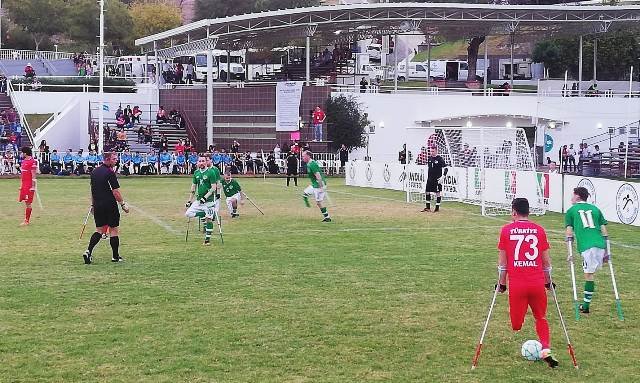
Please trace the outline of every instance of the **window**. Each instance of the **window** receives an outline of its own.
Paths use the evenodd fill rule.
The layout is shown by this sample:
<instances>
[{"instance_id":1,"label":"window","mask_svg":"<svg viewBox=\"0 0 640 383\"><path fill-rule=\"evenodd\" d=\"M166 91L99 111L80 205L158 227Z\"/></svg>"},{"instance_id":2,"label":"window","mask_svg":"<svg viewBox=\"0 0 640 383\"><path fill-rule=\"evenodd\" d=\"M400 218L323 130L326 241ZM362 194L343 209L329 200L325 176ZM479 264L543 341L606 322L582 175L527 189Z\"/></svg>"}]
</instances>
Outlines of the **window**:
<instances>
[{"instance_id":1,"label":"window","mask_svg":"<svg viewBox=\"0 0 640 383\"><path fill-rule=\"evenodd\" d=\"M468 70L468 64L464 62L461 62L460 65L460 70Z\"/></svg>"},{"instance_id":2,"label":"window","mask_svg":"<svg viewBox=\"0 0 640 383\"><path fill-rule=\"evenodd\" d=\"M426 69L421 65L416 65L416 71L421 72L426 72Z\"/></svg>"}]
</instances>

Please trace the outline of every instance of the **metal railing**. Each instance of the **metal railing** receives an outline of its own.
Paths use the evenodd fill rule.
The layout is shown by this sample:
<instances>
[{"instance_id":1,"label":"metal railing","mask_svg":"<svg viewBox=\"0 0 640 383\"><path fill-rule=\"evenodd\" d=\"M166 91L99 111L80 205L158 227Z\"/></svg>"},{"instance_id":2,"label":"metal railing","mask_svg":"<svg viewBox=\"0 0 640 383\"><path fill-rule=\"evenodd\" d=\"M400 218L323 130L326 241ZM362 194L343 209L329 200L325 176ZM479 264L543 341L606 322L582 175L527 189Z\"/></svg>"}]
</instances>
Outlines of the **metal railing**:
<instances>
[{"instance_id":1,"label":"metal railing","mask_svg":"<svg viewBox=\"0 0 640 383\"><path fill-rule=\"evenodd\" d=\"M5 49L0 49L0 60L36 60L40 59L45 60L72 59L78 54L75 53L64 52L56 51L43 51L27 50ZM83 58L98 61L98 56L94 54L83 54ZM113 60L117 57L111 56L105 56L105 59Z\"/></svg>"},{"instance_id":2,"label":"metal railing","mask_svg":"<svg viewBox=\"0 0 640 383\"><path fill-rule=\"evenodd\" d=\"M7 81L7 93L10 98L13 105L20 118L22 129L25 133L32 145L32 146L36 146L33 134L30 128L24 112L18 100L15 96L11 81Z\"/></svg>"}]
</instances>

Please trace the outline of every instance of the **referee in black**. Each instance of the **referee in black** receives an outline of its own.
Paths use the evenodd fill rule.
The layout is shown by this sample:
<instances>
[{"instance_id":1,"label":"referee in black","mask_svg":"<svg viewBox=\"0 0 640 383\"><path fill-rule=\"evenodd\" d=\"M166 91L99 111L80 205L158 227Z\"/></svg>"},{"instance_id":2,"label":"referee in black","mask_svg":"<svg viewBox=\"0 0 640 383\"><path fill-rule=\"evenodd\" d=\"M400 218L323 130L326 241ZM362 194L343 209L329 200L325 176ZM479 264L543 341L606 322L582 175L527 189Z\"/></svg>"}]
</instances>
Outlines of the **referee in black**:
<instances>
[{"instance_id":1,"label":"referee in black","mask_svg":"<svg viewBox=\"0 0 640 383\"><path fill-rule=\"evenodd\" d=\"M425 192L426 202L425 207L421 212L431 212L431 194L436 194L436 204L434 212L439 212L441 201L442 179L448 172L447 166L443 158L438 154L437 147L431 146L429 150L427 165L428 166L426 188Z\"/></svg>"},{"instance_id":2,"label":"referee in black","mask_svg":"<svg viewBox=\"0 0 640 383\"><path fill-rule=\"evenodd\" d=\"M110 243L112 250L112 262L121 262L124 260L119 254L119 229L120 213L118 207L119 203L123 211L129 214L129 208L124 200L120 191L120 186L113 168L118 161L117 154L113 152L106 152L101 166L97 167L91 174L91 191L92 209L96 226L96 230L91 236L88 247L83 256L85 264L91 264L93 259L92 254L93 249L99 242L102 237L108 232L110 236Z\"/></svg>"},{"instance_id":3,"label":"referee in black","mask_svg":"<svg viewBox=\"0 0 640 383\"><path fill-rule=\"evenodd\" d=\"M298 158L291 150L286 157L287 169L287 188L290 184L290 180L293 176L295 186L298 186L297 182L298 168L299 163Z\"/></svg>"}]
</instances>

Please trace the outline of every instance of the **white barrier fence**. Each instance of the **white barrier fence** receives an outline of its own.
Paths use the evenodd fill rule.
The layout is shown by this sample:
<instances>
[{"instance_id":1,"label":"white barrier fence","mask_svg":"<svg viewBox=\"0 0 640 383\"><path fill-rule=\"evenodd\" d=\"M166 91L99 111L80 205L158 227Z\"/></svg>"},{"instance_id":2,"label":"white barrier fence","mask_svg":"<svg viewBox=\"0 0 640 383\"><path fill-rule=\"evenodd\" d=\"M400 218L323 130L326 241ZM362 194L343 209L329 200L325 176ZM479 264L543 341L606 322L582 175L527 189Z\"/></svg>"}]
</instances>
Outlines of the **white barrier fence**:
<instances>
[{"instance_id":1,"label":"white barrier fence","mask_svg":"<svg viewBox=\"0 0 640 383\"><path fill-rule=\"evenodd\" d=\"M545 173L538 172L534 178L527 172L517 172L494 169L485 169L486 199L504 202L513 197L526 197L530 199L537 199L537 185L532 184L532 179L536 179L542 192L541 201L548 211L563 213L571 206L571 198L574 188L578 186L586 187L591 195L590 201L596 204L603 212L607 221L640 226L640 183L613 180L601 178ZM424 166L362 161L355 160L347 163L345 179L346 185L353 186L378 188L402 191L413 190L424 190ZM476 189L475 168L451 168L443 183L443 194L447 197L454 197L461 200L472 199Z\"/></svg>"}]
</instances>

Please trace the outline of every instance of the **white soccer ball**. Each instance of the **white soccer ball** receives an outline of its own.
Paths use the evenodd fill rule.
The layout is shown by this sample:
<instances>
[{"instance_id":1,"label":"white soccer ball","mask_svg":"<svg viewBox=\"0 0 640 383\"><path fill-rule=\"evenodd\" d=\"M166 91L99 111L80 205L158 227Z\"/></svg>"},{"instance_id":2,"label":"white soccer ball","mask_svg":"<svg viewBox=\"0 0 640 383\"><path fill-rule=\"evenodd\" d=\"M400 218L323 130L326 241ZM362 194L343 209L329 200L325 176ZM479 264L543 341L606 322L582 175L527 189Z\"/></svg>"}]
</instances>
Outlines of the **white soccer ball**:
<instances>
[{"instance_id":1,"label":"white soccer ball","mask_svg":"<svg viewBox=\"0 0 640 383\"><path fill-rule=\"evenodd\" d=\"M522 344L521 351L521 355L527 360L532 361L536 361L541 359L542 346L540 342L536 340L528 340Z\"/></svg>"}]
</instances>

